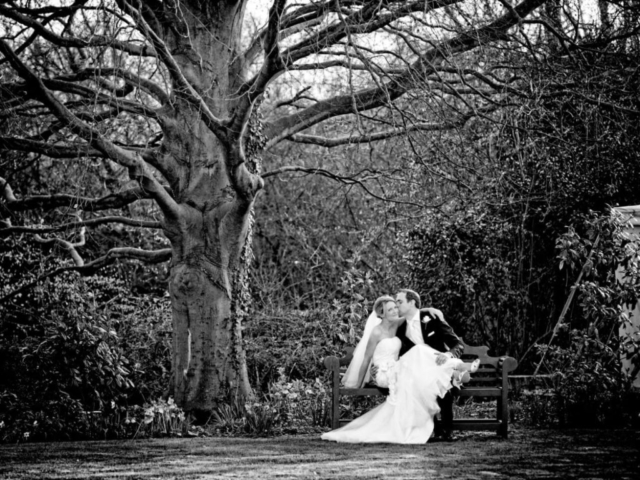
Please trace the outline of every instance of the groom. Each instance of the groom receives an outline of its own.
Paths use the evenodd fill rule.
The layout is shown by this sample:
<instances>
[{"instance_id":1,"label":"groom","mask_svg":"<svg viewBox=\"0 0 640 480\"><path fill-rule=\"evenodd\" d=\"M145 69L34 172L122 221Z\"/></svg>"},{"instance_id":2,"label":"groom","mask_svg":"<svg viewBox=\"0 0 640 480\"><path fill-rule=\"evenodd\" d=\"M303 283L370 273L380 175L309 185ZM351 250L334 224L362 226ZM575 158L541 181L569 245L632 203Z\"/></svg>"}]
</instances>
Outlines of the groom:
<instances>
[{"instance_id":1,"label":"groom","mask_svg":"<svg viewBox=\"0 0 640 480\"><path fill-rule=\"evenodd\" d=\"M436 363L440 365L446 362L448 358L458 358L462 355L464 347L460 339L446 321L439 310L431 308L420 311L421 303L419 295L414 291L407 289L401 289L396 295L396 301L400 316L407 320L398 327L396 336L400 338L402 343L400 357L417 344L425 344L442 353L436 357ZM441 409L441 436L446 440L450 440L452 436L453 416L453 397L450 391L442 398L437 398Z\"/></svg>"}]
</instances>

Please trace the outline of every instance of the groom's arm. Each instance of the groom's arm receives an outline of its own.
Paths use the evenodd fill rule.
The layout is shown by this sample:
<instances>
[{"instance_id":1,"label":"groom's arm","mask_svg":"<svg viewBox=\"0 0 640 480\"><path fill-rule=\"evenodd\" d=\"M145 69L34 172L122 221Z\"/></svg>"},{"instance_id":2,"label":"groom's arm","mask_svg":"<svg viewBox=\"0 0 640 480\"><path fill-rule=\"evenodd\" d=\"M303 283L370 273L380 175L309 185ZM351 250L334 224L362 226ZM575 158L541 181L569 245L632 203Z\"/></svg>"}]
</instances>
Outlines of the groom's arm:
<instances>
[{"instance_id":1,"label":"groom's arm","mask_svg":"<svg viewBox=\"0 0 640 480\"><path fill-rule=\"evenodd\" d=\"M455 333L449 324L442 318L439 318L440 322L441 334L443 338L444 343L449 349L448 353L454 358L460 358L464 350L464 347L459 337Z\"/></svg>"},{"instance_id":2,"label":"groom's arm","mask_svg":"<svg viewBox=\"0 0 640 480\"><path fill-rule=\"evenodd\" d=\"M440 332L439 334L443 340L443 343L450 349L445 353L454 358L460 358L464 350L464 347L459 337L455 333L449 324L445 321L444 316L441 310L432 307L422 308L422 312L428 312L431 317L439 321L438 323Z\"/></svg>"},{"instance_id":3,"label":"groom's arm","mask_svg":"<svg viewBox=\"0 0 640 480\"><path fill-rule=\"evenodd\" d=\"M421 309L421 311L426 312L428 312L431 316L439 319L443 322L445 322L443 313L441 310L431 307L428 307Z\"/></svg>"}]
</instances>

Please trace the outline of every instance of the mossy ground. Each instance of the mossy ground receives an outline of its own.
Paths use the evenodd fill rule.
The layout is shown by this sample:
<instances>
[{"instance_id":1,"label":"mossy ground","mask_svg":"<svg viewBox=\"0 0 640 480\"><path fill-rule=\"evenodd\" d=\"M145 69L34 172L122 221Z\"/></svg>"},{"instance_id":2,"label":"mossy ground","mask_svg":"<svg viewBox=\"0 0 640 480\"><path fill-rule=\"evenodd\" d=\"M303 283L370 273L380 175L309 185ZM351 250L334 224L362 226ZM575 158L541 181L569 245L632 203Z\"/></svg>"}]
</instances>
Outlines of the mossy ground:
<instances>
[{"instance_id":1,"label":"mossy ground","mask_svg":"<svg viewBox=\"0 0 640 480\"><path fill-rule=\"evenodd\" d=\"M270 438L220 438L160 439L125 441L39 443L0 446L0 478L9 479L112 479L224 479L228 478L257 479L422 479L600 479L640 479L640 430L541 430L514 428L506 440L489 433L475 432L460 434L457 441L449 443L437 442L419 446L381 445L348 445L323 442L315 435L293 436Z\"/></svg>"}]
</instances>

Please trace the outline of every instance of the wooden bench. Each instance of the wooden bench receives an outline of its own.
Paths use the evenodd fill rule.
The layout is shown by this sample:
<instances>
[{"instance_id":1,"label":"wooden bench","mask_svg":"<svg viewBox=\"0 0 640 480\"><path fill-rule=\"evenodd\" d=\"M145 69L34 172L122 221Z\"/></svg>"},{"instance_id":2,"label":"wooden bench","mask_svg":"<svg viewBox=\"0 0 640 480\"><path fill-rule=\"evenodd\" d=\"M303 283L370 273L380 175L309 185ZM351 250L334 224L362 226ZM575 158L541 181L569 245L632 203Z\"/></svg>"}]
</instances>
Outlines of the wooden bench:
<instances>
[{"instance_id":1,"label":"wooden bench","mask_svg":"<svg viewBox=\"0 0 640 480\"><path fill-rule=\"evenodd\" d=\"M505 438L508 436L508 393L509 389L508 374L517 367L517 362L514 358L506 356L498 357L492 357L487 354L489 348L485 346L469 346L464 343L463 361L470 362L476 359L480 359L480 366L477 372L472 375L471 381L458 390L456 396L463 397L493 398L497 400L496 416L492 419L454 419L454 429L463 430L494 430ZM340 384L341 376L350 362L353 354L353 348L349 347L345 357L339 358L332 356L325 358L324 362L325 366L331 373L332 403L332 428L338 428L341 424L348 423L352 419L340 419L340 396L364 396L387 395L388 390L370 386L362 388L345 388Z\"/></svg>"}]
</instances>

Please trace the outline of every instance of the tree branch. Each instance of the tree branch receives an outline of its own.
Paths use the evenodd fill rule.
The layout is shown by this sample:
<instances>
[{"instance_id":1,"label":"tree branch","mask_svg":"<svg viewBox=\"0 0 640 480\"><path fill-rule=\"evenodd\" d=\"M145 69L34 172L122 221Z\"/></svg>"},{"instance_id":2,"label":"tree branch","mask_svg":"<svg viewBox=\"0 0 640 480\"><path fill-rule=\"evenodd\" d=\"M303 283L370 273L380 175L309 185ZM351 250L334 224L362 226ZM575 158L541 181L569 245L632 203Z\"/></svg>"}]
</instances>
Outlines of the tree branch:
<instances>
[{"instance_id":1,"label":"tree branch","mask_svg":"<svg viewBox=\"0 0 640 480\"><path fill-rule=\"evenodd\" d=\"M17 202L18 201L14 194L14 193L10 185L4 178L0 177L0 186L2 189L2 194L5 199L7 203L13 202Z\"/></svg>"},{"instance_id":2,"label":"tree branch","mask_svg":"<svg viewBox=\"0 0 640 480\"><path fill-rule=\"evenodd\" d=\"M141 13L127 1L123 1L123 7L127 12L138 24L153 44L156 51L185 99L198 108L203 121L207 126L218 138L223 144L228 144L228 138L227 129L223 121L214 115L207 104L183 74L181 68L173 57L165 43L153 30L148 24Z\"/></svg>"},{"instance_id":3,"label":"tree branch","mask_svg":"<svg viewBox=\"0 0 640 480\"><path fill-rule=\"evenodd\" d=\"M434 123L426 122L416 123L405 126L367 134L354 136L345 136L333 138L301 134L295 134L288 138L292 142L317 145L329 148L344 145L373 142L399 136L412 131L441 131L453 129L462 126L470 118L476 114L472 113L453 121L441 123Z\"/></svg>"},{"instance_id":4,"label":"tree branch","mask_svg":"<svg viewBox=\"0 0 640 480\"><path fill-rule=\"evenodd\" d=\"M381 196L371 191L363 182L376 179L380 176L377 174L372 174L366 177L359 179L354 176L347 176L339 175L334 172L319 168L311 168L299 166L285 166L262 174L263 178L289 173L300 172L312 175L319 175L347 185L355 185L360 187L369 195L379 200L390 203L420 207L424 208L426 206L414 202L398 200L391 198Z\"/></svg>"},{"instance_id":5,"label":"tree branch","mask_svg":"<svg viewBox=\"0 0 640 480\"><path fill-rule=\"evenodd\" d=\"M340 67L341 68L357 71L361 71L370 72L370 70L365 64L357 65L341 59L336 59L323 62L296 64L288 68L289 71L300 71L317 70ZM390 75L397 75L403 73L405 69L394 69L377 67L375 72Z\"/></svg>"},{"instance_id":6,"label":"tree branch","mask_svg":"<svg viewBox=\"0 0 640 480\"><path fill-rule=\"evenodd\" d=\"M67 109L47 88L39 77L19 59L5 41L0 39L0 50L9 61L18 74L26 81L27 88L61 121L68 125L72 132L78 135L99 151L101 151L112 160L128 168L130 177L138 181L143 189L151 195L168 218L177 219L180 215L180 207L154 176L148 165L140 155L135 155L114 144L106 139L96 130L92 128Z\"/></svg>"},{"instance_id":7,"label":"tree branch","mask_svg":"<svg viewBox=\"0 0 640 480\"><path fill-rule=\"evenodd\" d=\"M416 76L423 78L437 70L435 63L443 60L452 54L466 52L478 46L500 41L508 40L507 32L523 18L548 0L525 0L491 23L481 28L469 30L436 45L421 56L408 68L402 74L394 76L383 85L363 89L351 95L336 96L317 103L301 111L280 119L266 126L265 135L268 139L268 148L288 137L329 118L379 107L400 97L414 86Z\"/></svg>"},{"instance_id":8,"label":"tree branch","mask_svg":"<svg viewBox=\"0 0 640 480\"><path fill-rule=\"evenodd\" d=\"M388 7L389 13L374 17L381 9L381 3L377 2L365 3L361 9L357 10L342 22L331 25L286 50L282 55L288 65L308 56L316 54L325 48L335 44L347 36L348 32L352 34L362 34L374 32L409 14L417 12L428 12L449 5L457 3L463 0L415 0L401 3L393 10Z\"/></svg>"},{"instance_id":9,"label":"tree branch","mask_svg":"<svg viewBox=\"0 0 640 480\"><path fill-rule=\"evenodd\" d=\"M242 97L238 105L236 113L231 123L231 130L240 138L249 120L255 100L263 94L268 84L280 70L281 72L284 66L280 56L280 52L278 44L278 36L280 27L281 17L286 4L286 0L275 0L270 10L268 25L264 41L264 47L265 61L260 71L253 80L241 88L239 93Z\"/></svg>"},{"instance_id":10,"label":"tree branch","mask_svg":"<svg viewBox=\"0 0 640 480\"><path fill-rule=\"evenodd\" d=\"M377 2L372 2L351 13L349 17L337 24L332 23L322 30L292 46L279 56L279 65L270 66L265 72L264 66L257 75L240 88L240 93L244 94L252 89L257 84L267 85L270 81L285 70L293 66L295 62L303 58L319 53L325 48L332 46L350 34L360 34L372 32L412 12L435 9L443 5L458 2L462 0L415 0L403 4L391 13L375 18L376 13L380 12L381 4ZM269 38L269 32L272 26L270 22L266 37ZM276 9L276 2L271 10ZM270 63L267 58L265 64ZM338 10L336 7L330 10Z\"/></svg>"},{"instance_id":11,"label":"tree branch","mask_svg":"<svg viewBox=\"0 0 640 480\"><path fill-rule=\"evenodd\" d=\"M33 287L43 280L57 276L63 273L75 271L85 275L93 275L100 269L110 264L119 259L130 259L142 261L146 263L153 264L161 263L171 259L172 251L170 248L152 251L126 247L112 249L103 256L82 265L78 265L59 268L42 275L35 280L26 284L4 296L0 298L0 304Z\"/></svg>"},{"instance_id":12,"label":"tree branch","mask_svg":"<svg viewBox=\"0 0 640 480\"><path fill-rule=\"evenodd\" d=\"M86 228L82 226L79 234L80 238L78 242L73 243L58 237L47 239L45 239L38 234L33 235L35 239L38 243L45 244L57 244L68 250L75 264L80 267L84 266L84 261L77 250L77 248L85 245L86 241Z\"/></svg>"},{"instance_id":13,"label":"tree branch","mask_svg":"<svg viewBox=\"0 0 640 480\"><path fill-rule=\"evenodd\" d=\"M298 166L284 166L277 169L262 174L262 178L267 178L285 173L299 172L324 176L348 185L360 184L365 181L379 178L379 175L375 174L370 175L361 179L356 179L354 175L348 176L342 176L322 168L313 168Z\"/></svg>"},{"instance_id":14,"label":"tree branch","mask_svg":"<svg viewBox=\"0 0 640 480\"><path fill-rule=\"evenodd\" d=\"M138 220L126 217L118 216L107 216L98 218L67 223L52 227L34 226L29 227L25 226L20 226L0 228L0 236L9 234L26 233L32 233L36 234L47 233L52 233L80 227L91 227L99 225L116 223L140 228L157 229L162 229L161 223L157 221L152 221Z\"/></svg>"},{"instance_id":15,"label":"tree branch","mask_svg":"<svg viewBox=\"0 0 640 480\"><path fill-rule=\"evenodd\" d=\"M124 111L156 119L158 116L156 111L139 103L123 99L119 99L114 96L105 94L90 88L70 82L53 79L42 79L42 84L50 90L68 93L89 99L94 106L97 103L110 106L115 107L120 111Z\"/></svg>"},{"instance_id":16,"label":"tree branch","mask_svg":"<svg viewBox=\"0 0 640 480\"><path fill-rule=\"evenodd\" d=\"M14 9L5 7L0 3L0 14L16 21L32 29L45 39L56 45L63 47L80 48L98 47L109 46L135 56L155 56L156 54L153 48L146 45L137 45L133 43L117 40L99 35L92 36L90 40L85 40L67 36L65 37L58 35L47 29L39 22L27 16L20 13Z\"/></svg>"},{"instance_id":17,"label":"tree branch","mask_svg":"<svg viewBox=\"0 0 640 480\"><path fill-rule=\"evenodd\" d=\"M42 154L50 158L56 158L60 159L71 158L91 157L98 158L110 158L105 153L86 144L71 145L67 144L57 144L53 145L48 143L30 139L23 139L11 137L4 137L0 136L0 151L5 150L21 151L25 152ZM160 159L155 149L146 149L137 147L123 146L129 152L139 155L148 163L166 176L169 174L165 172L167 167Z\"/></svg>"},{"instance_id":18,"label":"tree branch","mask_svg":"<svg viewBox=\"0 0 640 480\"><path fill-rule=\"evenodd\" d=\"M260 53L264 51L263 45L267 36L268 28L264 28L264 30L258 32L253 39L239 61L241 61L243 66L243 71L246 71L251 64L255 61ZM322 22L321 13L311 18L309 18L302 22L286 27L284 19L281 23L280 31L278 36L281 41L307 28L310 28L321 24ZM335 4L332 0L331 4Z\"/></svg>"},{"instance_id":19,"label":"tree branch","mask_svg":"<svg viewBox=\"0 0 640 480\"><path fill-rule=\"evenodd\" d=\"M491 88L497 92L508 92L521 97L526 97L525 93L505 83L501 80L493 79L486 74L473 69L463 68L459 69L451 68L438 68L438 72L455 74L458 75L467 75L472 76L491 87ZM462 82L467 83L463 77Z\"/></svg>"},{"instance_id":20,"label":"tree branch","mask_svg":"<svg viewBox=\"0 0 640 480\"><path fill-rule=\"evenodd\" d=\"M88 145L53 145L38 141L27 139L22 139L10 137L0 137L0 150L9 150L38 153L45 155L51 158L68 158L91 157L97 157L108 158L105 153Z\"/></svg>"},{"instance_id":21,"label":"tree branch","mask_svg":"<svg viewBox=\"0 0 640 480\"><path fill-rule=\"evenodd\" d=\"M16 198L10 185L4 178L0 177L0 185L5 201L5 206L11 211L26 211L39 208L46 210L51 210L61 207L71 207L88 211L96 211L122 208L139 200L152 198L150 194L141 187L134 188L99 198L81 197L82 196L64 194L44 195L36 195L20 199ZM169 187L165 187L168 195L170 193Z\"/></svg>"},{"instance_id":22,"label":"tree branch","mask_svg":"<svg viewBox=\"0 0 640 480\"><path fill-rule=\"evenodd\" d=\"M170 105L171 101L168 95L160 86L148 79L141 77L121 68L87 68L79 71L72 75L58 77L57 80L71 82L81 80L96 80L96 77L105 77L112 76L122 78L127 84L140 89L152 96L162 105Z\"/></svg>"},{"instance_id":23,"label":"tree branch","mask_svg":"<svg viewBox=\"0 0 640 480\"><path fill-rule=\"evenodd\" d=\"M28 48L31 45L40 37L39 33L37 31L33 31L33 33L15 50L18 55ZM42 24L44 28L44 26L59 15L52 14L47 18L44 19ZM8 61L5 59L0 60L0 65L2 65Z\"/></svg>"},{"instance_id":24,"label":"tree branch","mask_svg":"<svg viewBox=\"0 0 640 480\"><path fill-rule=\"evenodd\" d=\"M40 15L51 14L51 18L66 16L72 14L82 7L86 4L88 0L75 0L73 4L69 6L65 7L55 6L51 6L39 8L33 8L21 7L14 4L15 10L21 13L29 13L35 15Z\"/></svg>"}]
</instances>

